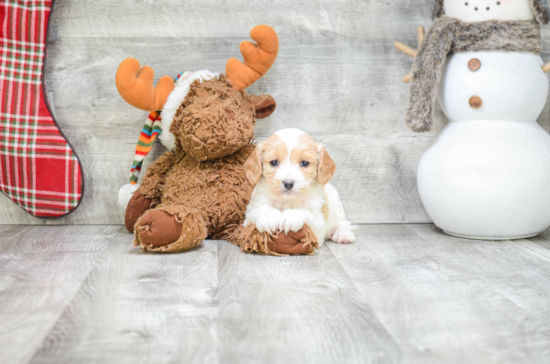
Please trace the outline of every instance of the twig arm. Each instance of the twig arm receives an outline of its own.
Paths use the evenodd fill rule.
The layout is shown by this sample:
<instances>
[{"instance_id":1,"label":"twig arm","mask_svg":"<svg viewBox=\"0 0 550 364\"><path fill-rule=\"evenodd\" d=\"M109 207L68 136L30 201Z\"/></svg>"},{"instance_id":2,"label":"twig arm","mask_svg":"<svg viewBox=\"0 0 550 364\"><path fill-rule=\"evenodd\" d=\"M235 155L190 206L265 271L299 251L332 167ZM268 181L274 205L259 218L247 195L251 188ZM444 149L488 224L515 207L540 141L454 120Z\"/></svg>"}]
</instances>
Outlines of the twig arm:
<instances>
[{"instance_id":1,"label":"twig arm","mask_svg":"<svg viewBox=\"0 0 550 364\"><path fill-rule=\"evenodd\" d=\"M417 54L417 51L406 45L400 42L396 41L394 44L395 48L407 55L413 58L416 58Z\"/></svg>"},{"instance_id":2,"label":"twig arm","mask_svg":"<svg viewBox=\"0 0 550 364\"><path fill-rule=\"evenodd\" d=\"M407 55L413 58L417 58L418 51L413 49L410 47L400 42L396 41L394 44L395 48ZM417 28L418 48L419 50L425 37L425 31L424 27L420 26ZM412 77L412 71L404 77L402 79L404 83L409 83ZM549 65L550 69L550 63Z\"/></svg>"}]
</instances>

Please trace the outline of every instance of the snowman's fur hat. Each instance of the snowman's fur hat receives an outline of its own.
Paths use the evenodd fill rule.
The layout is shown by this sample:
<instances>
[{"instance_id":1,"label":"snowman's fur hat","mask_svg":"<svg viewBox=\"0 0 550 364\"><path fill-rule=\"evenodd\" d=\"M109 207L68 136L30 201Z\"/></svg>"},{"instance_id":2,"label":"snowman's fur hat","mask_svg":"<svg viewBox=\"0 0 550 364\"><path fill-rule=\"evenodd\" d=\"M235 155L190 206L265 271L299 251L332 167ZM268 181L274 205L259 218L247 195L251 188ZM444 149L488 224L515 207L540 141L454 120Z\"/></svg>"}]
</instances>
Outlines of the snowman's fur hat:
<instances>
[{"instance_id":1,"label":"snowman's fur hat","mask_svg":"<svg viewBox=\"0 0 550 364\"><path fill-rule=\"evenodd\" d=\"M550 10L548 6L547 0L531 0L531 6L535 14L536 19L539 24L547 24L550 20ZM440 17L445 14L444 7L444 0L433 0L432 13L434 19Z\"/></svg>"}]
</instances>

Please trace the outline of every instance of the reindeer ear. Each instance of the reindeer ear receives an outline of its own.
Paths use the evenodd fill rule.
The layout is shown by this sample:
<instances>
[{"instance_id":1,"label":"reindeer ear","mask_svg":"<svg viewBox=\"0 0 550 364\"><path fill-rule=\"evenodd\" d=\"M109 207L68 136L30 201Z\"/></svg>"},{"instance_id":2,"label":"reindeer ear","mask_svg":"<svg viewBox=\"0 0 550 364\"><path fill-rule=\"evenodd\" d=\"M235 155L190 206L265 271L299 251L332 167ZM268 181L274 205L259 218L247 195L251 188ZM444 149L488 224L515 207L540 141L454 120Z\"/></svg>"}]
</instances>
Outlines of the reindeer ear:
<instances>
[{"instance_id":1,"label":"reindeer ear","mask_svg":"<svg viewBox=\"0 0 550 364\"><path fill-rule=\"evenodd\" d=\"M276 103L274 99L269 95L260 95L262 96L249 95L250 101L254 106L255 110L255 119L262 119L267 117L271 115L274 111L276 107Z\"/></svg>"},{"instance_id":2,"label":"reindeer ear","mask_svg":"<svg viewBox=\"0 0 550 364\"><path fill-rule=\"evenodd\" d=\"M336 170L336 165L324 147L320 146L318 148L319 159L318 166L318 180L321 185L326 185L330 181Z\"/></svg>"},{"instance_id":3,"label":"reindeer ear","mask_svg":"<svg viewBox=\"0 0 550 364\"><path fill-rule=\"evenodd\" d=\"M255 185L258 183L262 175L263 167L260 152L260 145L257 145L254 151L247 160L244 165L245 172L247 177L252 184Z\"/></svg>"}]
</instances>

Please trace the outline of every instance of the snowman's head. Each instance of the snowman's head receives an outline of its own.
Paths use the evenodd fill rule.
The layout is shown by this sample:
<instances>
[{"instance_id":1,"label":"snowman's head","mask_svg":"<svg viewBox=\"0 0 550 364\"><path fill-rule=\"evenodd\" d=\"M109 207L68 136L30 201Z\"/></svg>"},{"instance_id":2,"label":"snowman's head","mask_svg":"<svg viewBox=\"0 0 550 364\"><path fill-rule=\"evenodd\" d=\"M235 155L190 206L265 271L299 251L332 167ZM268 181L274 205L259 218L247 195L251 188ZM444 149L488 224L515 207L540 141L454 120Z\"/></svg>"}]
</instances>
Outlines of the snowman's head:
<instances>
[{"instance_id":1,"label":"snowman's head","mask_svg":"<svg viewBox=\"0 0 550 364\"><path fill-rule=\"evenodd\" d=\"M550 19L547 0L434 0L433 15L436 18L444 14L450 17L456 18L465 22L479 22L491 20L536 20L542 24L546 24Z\"/></svg>"}]
</instances>

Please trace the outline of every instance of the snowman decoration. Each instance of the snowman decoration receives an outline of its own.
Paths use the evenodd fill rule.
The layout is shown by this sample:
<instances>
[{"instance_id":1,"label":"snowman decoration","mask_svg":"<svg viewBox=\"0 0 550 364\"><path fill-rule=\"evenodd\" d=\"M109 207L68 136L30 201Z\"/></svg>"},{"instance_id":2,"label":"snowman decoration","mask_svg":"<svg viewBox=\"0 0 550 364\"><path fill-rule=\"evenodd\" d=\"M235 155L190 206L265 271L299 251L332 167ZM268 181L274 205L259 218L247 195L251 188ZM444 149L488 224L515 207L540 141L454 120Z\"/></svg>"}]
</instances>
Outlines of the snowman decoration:
<instances>
[{"instance_id":1,"label":"snowman decoration","mask_svg":"<svg viewBox=\"0 0 550 364\"><path fill-rule=\"evenodd\" d=\"M434 23L426 35L422 27L418 29L419 51L396 41L396 48L415 58L412 72L402 80L411 83L410 103L407 113L407 124L416 132L428 131L432 127L433 111L436 97L450 122L429 144L420 161L418 171L418 186L420 195L427 212L437 226L449 234L468 238L493 240L527 238L538 234L550 226L550 136L536 121L547 101L548 81L545 72L550 71L550 65L545 66L539 55L542 49L540 25L548 23L550 17L546 0L435 0L433 7Z\"/></svg>"}]
</instances>

